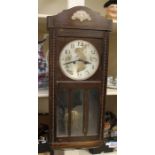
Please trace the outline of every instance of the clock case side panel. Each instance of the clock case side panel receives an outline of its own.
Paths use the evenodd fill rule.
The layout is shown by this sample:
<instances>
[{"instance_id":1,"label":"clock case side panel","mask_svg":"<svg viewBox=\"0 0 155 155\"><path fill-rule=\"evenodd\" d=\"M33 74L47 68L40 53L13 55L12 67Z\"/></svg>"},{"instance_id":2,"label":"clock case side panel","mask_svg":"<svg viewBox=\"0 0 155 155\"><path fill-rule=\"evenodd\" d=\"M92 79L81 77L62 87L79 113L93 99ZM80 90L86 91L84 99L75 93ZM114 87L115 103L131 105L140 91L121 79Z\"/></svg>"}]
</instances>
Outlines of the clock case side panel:
<instances>
[{"instance_id":1,"label":"clock case side panel","mask_svg":"<svg viewBox=\"0 0 155 155\"><path fill-rule=\"evenodd\" d=\"M49 127L49 135L50 139L49 140L51 144L54 141L55 137L55 124L54 120L55 116L55 108L54 104L55 100L55 52L56 48L55 33L55 29L53 28L54 29L49 29L49 116L50 120Z\"/></svg>"},{"instance_id":2,"label":"clock case side panel","mask_svg":"<svg viewBox=\"0 0 155 155\"><path fill-rule=\"evenodd\" d=\"M108 53L109 49L109 32L105 32L105 37L103 41L103 52L104 50L102 57L101 56L102 62L102 84L101 89L102 89L101 93L102 91L101 100L101 109L103 109L101 113L100 128L101 129L100 132L100 139L103 139L104 141L104 120L105 112L106 100L107 88L106 90L107 86L107 82L108 68L108 61L109 51Z\"/></svg>"}]
</instances>

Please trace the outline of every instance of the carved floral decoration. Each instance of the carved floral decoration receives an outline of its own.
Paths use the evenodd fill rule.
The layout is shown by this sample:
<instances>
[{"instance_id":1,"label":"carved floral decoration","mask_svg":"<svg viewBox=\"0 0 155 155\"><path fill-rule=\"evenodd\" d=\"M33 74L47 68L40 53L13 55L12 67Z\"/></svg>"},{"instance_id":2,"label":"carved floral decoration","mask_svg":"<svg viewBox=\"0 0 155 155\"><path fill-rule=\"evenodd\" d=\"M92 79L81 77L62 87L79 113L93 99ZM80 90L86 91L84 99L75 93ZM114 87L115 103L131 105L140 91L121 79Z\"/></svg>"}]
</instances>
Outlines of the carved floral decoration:
<instances>
[{"instance_id":1,"label":"carved floral decoration","mask_svg":"<svg viewBox=\"0 0 155 155\"><path fill-rule=\"evenodd\" d=\"M79 20L82 22L86 20L91 21L91 17L90 16L86 11L82 10L80 10L76 11L72 16L71 19L74 20L78 19Z\"/></svg>"}]
</instances>

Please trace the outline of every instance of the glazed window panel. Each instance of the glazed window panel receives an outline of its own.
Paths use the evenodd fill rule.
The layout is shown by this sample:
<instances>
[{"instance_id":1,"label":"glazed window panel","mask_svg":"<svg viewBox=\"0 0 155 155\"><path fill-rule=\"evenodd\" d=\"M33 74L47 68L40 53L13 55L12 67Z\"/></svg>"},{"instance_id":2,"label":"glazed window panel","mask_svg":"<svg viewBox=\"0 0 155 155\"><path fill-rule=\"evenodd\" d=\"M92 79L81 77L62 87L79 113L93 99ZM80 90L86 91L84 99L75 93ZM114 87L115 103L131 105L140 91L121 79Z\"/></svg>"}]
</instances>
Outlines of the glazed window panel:
<instances>
[{"instance_id":1,"label":"glazed window panel","mask_svg":"<svg viewBox=\"0 0 155 155\"><path fill-rule=\"evenodd\" d=\"M98 123L99 117L99 90L97 88L93 88L93 89L88 90L88 110L89 108L88 113L89 111L88 116L88 134L86 135L90 136L92 135L96 135L100 134L98 132L98 127L99 121Z\"/></svg>"},{"instance_id":2,"label":"glazed window panel","mask_svg":"<svg viewBox=\"0 0 155 155\"><path fill-rule=\"evenodd\" d=\"M68 102L69 95L67 89L59 89L57 99L57 103L56 107L57 113L56 118L57 124L56 122L57 126L57 136L60 137L64 137L68 136L68 114L67 116L68 108L68 104L69 100Z\"/></svg>"},{"instance_id":3,"label":"glazed window panel","mask_svg":"<svg viewBox=\"0 0 155 155\"><path fill-rule=\"evenodd\" d=\"M72 101L71 106L72 104L71 117L71 136L83 136L83 101L84 103L83 98L84 90L82 89L78 89L73 91L72 92Z\"/></svg>"}]
</instances>

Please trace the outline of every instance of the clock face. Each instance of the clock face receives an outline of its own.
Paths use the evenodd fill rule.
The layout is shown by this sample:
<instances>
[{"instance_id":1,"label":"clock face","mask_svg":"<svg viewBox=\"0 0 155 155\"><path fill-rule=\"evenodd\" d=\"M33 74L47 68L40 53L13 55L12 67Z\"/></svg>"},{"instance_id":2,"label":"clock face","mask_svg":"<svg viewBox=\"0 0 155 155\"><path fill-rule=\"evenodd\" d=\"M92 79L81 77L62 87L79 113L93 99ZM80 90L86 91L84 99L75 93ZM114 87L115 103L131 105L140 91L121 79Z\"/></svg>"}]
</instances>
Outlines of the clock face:
<instances>
[{"instance_id":1,"label":"clock face","mask_svg":"<svg viewBox=\"0 0 155 155\"><path fill-rule=\"evenodd\" d=\"M60 67L63 73L69 78L75 80L85 80L89 78L93 75L94 75L97 70L99 66L99 55L97 50L90 42L82 40L74 40L65 45L61 52L59 57L59 61Z\"/></svg>"}]
</instances>

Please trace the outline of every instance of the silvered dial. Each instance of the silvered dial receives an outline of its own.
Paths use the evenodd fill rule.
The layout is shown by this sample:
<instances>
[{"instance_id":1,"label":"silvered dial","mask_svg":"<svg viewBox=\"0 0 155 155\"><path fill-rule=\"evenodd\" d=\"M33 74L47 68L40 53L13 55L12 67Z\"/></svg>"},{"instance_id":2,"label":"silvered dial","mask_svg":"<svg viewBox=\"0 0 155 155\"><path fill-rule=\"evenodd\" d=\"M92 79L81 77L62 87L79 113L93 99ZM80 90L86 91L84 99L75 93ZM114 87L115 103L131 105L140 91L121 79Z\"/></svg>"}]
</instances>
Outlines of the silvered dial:
<instances>
[{"instance_id":1,"label":"silvered dial","mask_svg":"<svg viewBox=\"0 0 155 155\"><path fill-rule=\"evenodd\" d=\"M99 57L97 49L93 46L90 42L82 40L74 40L65 45L61 52L59 57L59 61L60 67L63 73L69 78L75 80L85 80L91 77L97 70L99 66Z\"/></svg>"}]
</instances>

